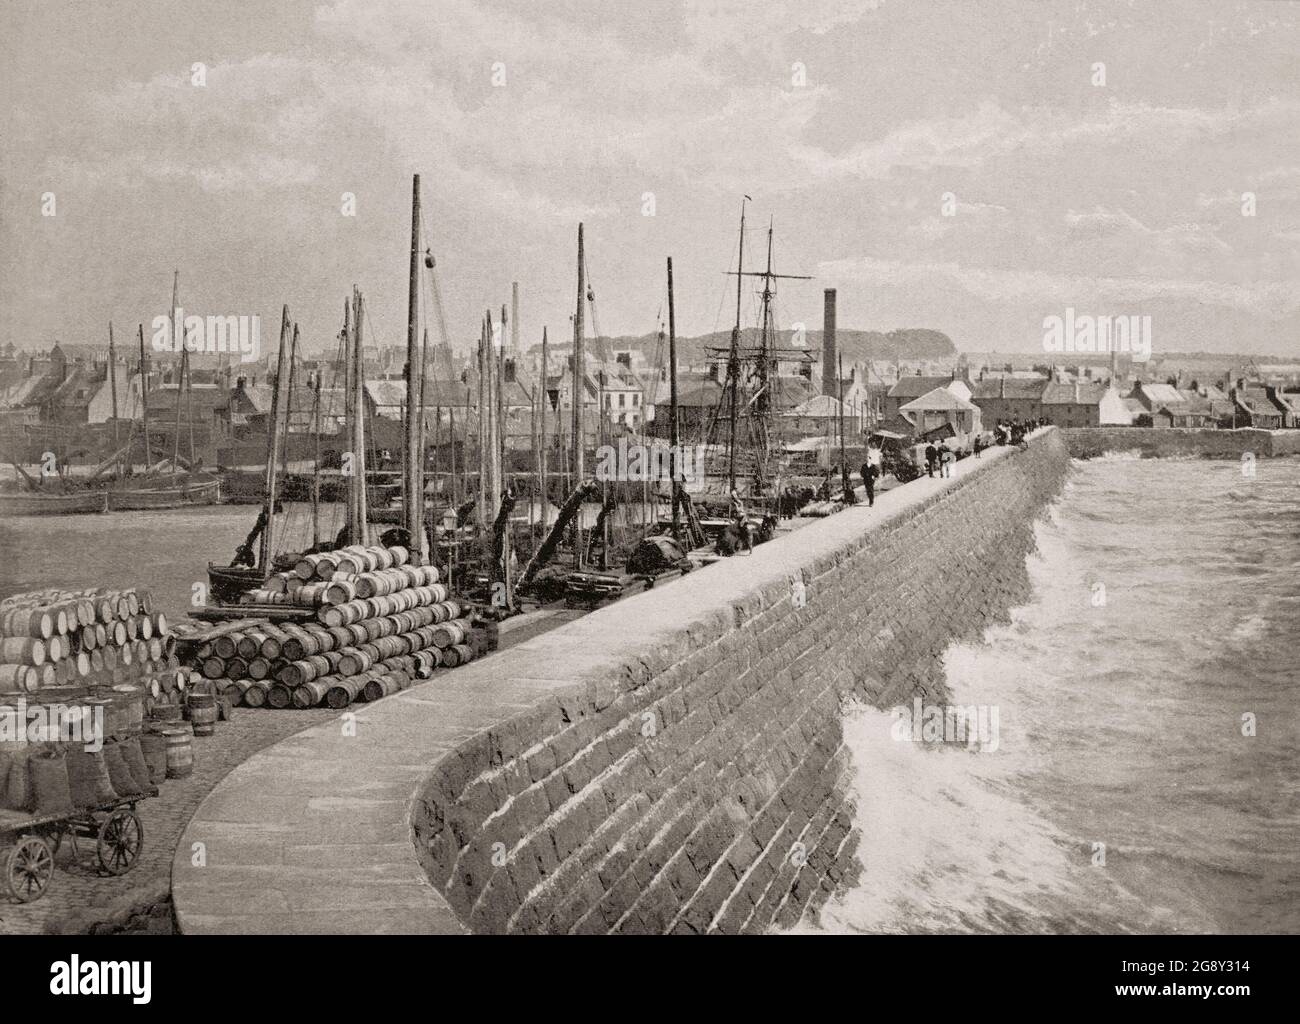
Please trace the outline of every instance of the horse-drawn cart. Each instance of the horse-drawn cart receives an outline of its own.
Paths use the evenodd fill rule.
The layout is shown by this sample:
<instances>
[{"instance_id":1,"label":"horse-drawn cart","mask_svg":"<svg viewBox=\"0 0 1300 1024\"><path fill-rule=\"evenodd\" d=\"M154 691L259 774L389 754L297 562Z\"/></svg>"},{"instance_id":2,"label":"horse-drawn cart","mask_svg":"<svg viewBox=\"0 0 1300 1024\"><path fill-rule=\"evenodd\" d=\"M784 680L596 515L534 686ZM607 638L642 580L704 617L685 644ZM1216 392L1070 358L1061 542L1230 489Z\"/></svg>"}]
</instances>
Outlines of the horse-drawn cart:
<instances>
[{"instance_id":1,"label":"horse-drawn cart","mask_svg":"<svg viewBox=\"0 0 1300 1024\"><path fill-rule=\"evenodd\" d=\"M120 798L108 803L54 815L30 814L18 811L0 810L0 869L5 887L12 898L21 903L32 902L45 894L52 880L56 857L65 838L70 839L74 861L84 867L93 868L106 875L122 875L133 867L143 849L144 829L136 813L136 803L159 792L156 788L144 793ZM82 862L78 838L95 838L95 860L88 865Z\"/></svg>"}]
</instances>

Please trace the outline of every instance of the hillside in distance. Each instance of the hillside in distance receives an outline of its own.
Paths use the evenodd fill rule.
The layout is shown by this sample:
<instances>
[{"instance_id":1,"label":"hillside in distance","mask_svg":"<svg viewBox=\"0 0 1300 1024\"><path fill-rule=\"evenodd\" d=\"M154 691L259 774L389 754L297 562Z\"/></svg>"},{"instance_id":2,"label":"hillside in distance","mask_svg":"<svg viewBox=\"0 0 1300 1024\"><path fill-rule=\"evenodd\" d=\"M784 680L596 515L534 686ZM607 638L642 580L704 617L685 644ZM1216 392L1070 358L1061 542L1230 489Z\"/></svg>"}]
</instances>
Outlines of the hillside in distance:
<instances>
[{"instance_id":1,"label":"hillside in distance","mask_svg":"<svg viewBox=\"0 0 1300 1024\"><path fill-rule=\"evenodd\" d=\"M924 328L906 328L885 332L839 328L836 333L838 348L846 364L867 360L888 361L899 359L934 359L956 358L957 350L950 338L940 331ZM730 344L731 331L720 331L691 338L677 337L680 363L697 364L706 361L706 350L726 349ZM639 336L626 336L603 339L610 350L634 349L641 351L649 362L654 363L660 343L659 336L652 333ZM803 336L803 346L818 356L822 347L822 331L806 331ZM778 348L798 347L794 332L790 330L776 331ZM759 334L758 328L747 328L742 331L742 344L747 347L757 345ZM666 348L666 337L662 344Z\"/></svg>"}]
</instances>

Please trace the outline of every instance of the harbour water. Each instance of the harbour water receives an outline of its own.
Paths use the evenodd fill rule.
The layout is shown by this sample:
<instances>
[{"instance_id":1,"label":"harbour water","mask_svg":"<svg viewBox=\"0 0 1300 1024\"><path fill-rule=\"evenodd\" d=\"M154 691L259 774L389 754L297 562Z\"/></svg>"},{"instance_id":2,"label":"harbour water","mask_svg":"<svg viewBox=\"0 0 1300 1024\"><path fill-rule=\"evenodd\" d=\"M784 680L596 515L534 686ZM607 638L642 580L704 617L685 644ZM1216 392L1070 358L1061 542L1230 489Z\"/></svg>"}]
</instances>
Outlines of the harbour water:
<instances>
[{"instance_id":1,"label":"harbour water","mask_svg":"<svg viewBox=\"0 0 1300 1024\"><path fill-rule=\"evenodd\" d=\"M1262 460L1253 479L1233 462L1108 458L1078 464L1066 491L1037 529L1038 551L1028 559L1034 594L1008 625L991 629L982 644L954 646L944 657L955 704L997 707L1000 727L995 751L891 739L892 715L872 708L850 712L845 733L854 757L863 872L859 887L824 907L818 927L834 932L1300 932L1300 682L1294 646L1300 634L1300 459Z\"/></svg>"},{"instance_id":2,"label":"harbour water","mask_svg":"<svg viewBox=\"0 0 1300 1024\"><path fill-rule=\"evenodd\" d=\"M53 587L75 590L97 585L149 587L162 610L173 620L187 613L195 598L195 585L206 585L208 562L228 563L257 520L257 506L241 505L159 511L14 518L0 524L0 598L14 593ZM277 516L276 550L298 550L311 539L310 506L292 504L287 515ZM322 536L329 536L341 526L342 511L331 506L322 510Z\"/></svg>"}]
</instances>

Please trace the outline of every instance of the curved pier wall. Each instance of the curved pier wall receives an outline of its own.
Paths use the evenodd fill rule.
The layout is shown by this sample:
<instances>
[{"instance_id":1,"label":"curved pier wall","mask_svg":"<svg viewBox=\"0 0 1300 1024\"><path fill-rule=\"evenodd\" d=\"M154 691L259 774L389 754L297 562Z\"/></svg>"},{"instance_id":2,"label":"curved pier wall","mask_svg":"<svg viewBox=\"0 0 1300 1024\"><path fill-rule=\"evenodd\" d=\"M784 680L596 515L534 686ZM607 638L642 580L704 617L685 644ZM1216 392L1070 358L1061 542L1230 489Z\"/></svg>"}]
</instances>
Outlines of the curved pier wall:
<instances>
[{"instance_id":1,"label":"curved pier wall","mask_svg":"<svg viewBox=\"0 0 1300 1024\"><path fill-rule=\"evenodd\" d=\"M941 654L952 641L977 637L1028 595L1025 557L1033 544L1033 521L1064 484L1070 457L1059 431L1050 428L1032 437L1027 450L1001 448L961 463L953 480L926 479L882 495L874 509L852 508L664 587L618 603L445 678L465 685L464 672L482 673L481 700L504 694L499 717L432 764L410 807L410 836L430 882L468 930L488 932L738 932L791 924L857 875L855 832L839 706L850 695L886 708L922 696L943 701ZM432 701L438 679L415 689ZM534 695L521 708L521 685Z\"/></svg>"}]
</instances>

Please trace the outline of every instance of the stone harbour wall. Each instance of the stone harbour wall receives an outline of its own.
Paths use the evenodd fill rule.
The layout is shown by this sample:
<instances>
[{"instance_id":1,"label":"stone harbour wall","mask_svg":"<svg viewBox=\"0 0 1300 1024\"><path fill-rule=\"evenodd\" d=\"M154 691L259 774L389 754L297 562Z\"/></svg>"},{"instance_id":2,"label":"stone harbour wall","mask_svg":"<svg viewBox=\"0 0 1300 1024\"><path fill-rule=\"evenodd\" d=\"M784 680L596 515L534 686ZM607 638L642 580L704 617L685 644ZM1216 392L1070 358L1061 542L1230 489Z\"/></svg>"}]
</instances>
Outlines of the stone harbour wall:
<instances>
[{"instance_id":1,"label":"stone harbour wall","mask_svg":"<svg viewBox=\"0 0 1300 1024\"><path fill-rule=\"evenodd\" d=\"M882 707L944 697L940 656L950 642L978 637L1028 594L1024 558L1033 545L1032 522L1063 485L1069 461L1058 431L1034 438L1026 451L1005 448L959 464L963 474L949 481L922 479L906 503L907 487L882 496L875 509L853 508L661 590L608 608L578 623L585 644L605 644L613 663L475 737L437 764L412 809L413 839L431 881L470 930L488 932L750 932L792 924L858 875L848 756L841 731L840 702L851 695ZM500 670L528 672L528 652L519 649ZM559 657L571 640L552 633L538 641Z\"/></svg>"}]
</instances>

